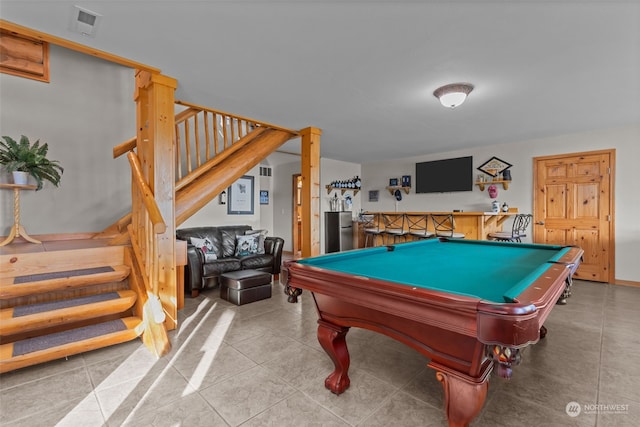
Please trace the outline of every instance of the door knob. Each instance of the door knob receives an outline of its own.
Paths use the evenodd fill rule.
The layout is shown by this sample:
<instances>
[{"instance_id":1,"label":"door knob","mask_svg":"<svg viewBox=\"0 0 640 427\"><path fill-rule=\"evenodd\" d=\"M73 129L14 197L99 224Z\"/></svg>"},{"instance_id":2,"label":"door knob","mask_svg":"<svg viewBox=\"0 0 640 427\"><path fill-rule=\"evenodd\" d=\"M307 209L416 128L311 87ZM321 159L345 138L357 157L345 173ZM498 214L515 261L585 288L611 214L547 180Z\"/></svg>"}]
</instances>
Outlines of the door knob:
<instances>
[{"instance_id":1,"label":"door knob","mask_svg":"<svg viewBox=\"0 0 640 427\"><path fill-rule=\"evenodd\" d=\"M538 225L543 225L546 223L543 221L539 221L535 223Z\"/></svg>"}]
</instances>

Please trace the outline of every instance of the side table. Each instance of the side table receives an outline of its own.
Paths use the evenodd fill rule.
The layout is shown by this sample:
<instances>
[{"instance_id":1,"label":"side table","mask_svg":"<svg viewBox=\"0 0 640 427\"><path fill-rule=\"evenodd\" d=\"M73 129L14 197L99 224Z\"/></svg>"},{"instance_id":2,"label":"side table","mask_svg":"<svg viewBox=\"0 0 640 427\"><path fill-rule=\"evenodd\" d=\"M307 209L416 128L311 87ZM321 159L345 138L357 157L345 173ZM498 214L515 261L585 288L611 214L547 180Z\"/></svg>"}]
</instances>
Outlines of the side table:
<instances>
[{"instance_id":1,"label":"side table","mask_svg":"<svg viewBox=\"0 0 640 427\"><path fill-rule=\"evenodd\" d=\"M4 246L10 243L17 237L22 237L29 242L39 244L41 242L29 236L24 228L20 223L20 190L34 190L38 187L34 185L8 184L0 183L0 189L13 189L14 193L14 223L8 236L5 240L0 243L0 246Z\"/></svg>"}]
</instances>

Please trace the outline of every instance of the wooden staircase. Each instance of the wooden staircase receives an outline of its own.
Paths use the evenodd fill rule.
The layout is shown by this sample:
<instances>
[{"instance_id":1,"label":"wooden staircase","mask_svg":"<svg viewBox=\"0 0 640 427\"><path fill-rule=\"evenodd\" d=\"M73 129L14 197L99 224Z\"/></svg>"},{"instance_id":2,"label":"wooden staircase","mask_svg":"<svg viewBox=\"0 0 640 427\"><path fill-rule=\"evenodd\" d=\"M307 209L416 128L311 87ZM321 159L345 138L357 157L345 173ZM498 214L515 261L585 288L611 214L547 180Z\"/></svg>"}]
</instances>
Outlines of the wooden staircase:
<instances>
[{"instance_id":1,"label":"wooden staircase","mask_svg":"<svg viewBox=\"0 0 640 427\"><path fill-rule=\"evenodd\" d=\"M141 307L137 291L133 289L129 279L131 267L126 264L128 248L123 246L107 246L94 248L6 255L0 256L1 269L0 290L0 373L136 339L142 331Z\"/></svg>"},{"instance_id":2,"label":"wooden staircase","mask_svg":"<svg viewBox=\"0 0 640 427\"><path fill-rule=\"evenodd\" d=\"M140 338L157 357L166 354L171 347L166 331L176 327L181 288L180 267L186 263L186 243L178 254L174 229L212 200L222 191L290 139L300 137L304 147L312 147L305 158L315 175L308 174L306 181L309 188L319 188L318 169L314 167L319 157L319 129L311 128L297 131L180 101L174 103L175 80L149 71L138 70L136 74L137 136L113 148L114 158L126 153L132 169L132 211L93 238L94 242L109 241L93 248L32 253L0 255L0 373ZM185 109L175 115L175 104ZM310 198L305 206L313 205Z\"/></svg>"}]
</instances>

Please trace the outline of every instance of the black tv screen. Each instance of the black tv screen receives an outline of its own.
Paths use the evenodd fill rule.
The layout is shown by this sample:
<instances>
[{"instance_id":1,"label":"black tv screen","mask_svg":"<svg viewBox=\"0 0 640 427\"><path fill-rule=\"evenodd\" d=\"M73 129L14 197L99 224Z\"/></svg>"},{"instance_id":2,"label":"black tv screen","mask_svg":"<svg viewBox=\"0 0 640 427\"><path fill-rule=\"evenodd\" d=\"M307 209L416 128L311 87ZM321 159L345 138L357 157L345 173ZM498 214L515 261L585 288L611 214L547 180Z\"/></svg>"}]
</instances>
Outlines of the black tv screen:
<instances>
[{"instance_id":1,"label":"black tv screen","mask_svg":"<svg viewBox=\"0 0 640 427\"><path fill-rule=\"evenodd\" d=\"M416 193L436 193L447 192L472 191L473 187L473 181L472 156L463 157L416 163Z\"/></svg>"}]
</instances>

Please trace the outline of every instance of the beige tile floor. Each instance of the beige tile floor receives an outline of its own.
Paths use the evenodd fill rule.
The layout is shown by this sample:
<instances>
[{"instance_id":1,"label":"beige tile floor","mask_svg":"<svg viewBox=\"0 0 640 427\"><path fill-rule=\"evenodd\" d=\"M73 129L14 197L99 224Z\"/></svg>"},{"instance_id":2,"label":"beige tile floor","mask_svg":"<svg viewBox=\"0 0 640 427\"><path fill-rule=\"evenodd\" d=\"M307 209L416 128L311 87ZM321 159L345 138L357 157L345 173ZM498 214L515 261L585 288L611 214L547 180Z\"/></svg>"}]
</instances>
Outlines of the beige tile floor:
<instances>
[{"instance_id":1,"label":"beige tile floor","mask_svg":"<svg viewBox=\"0 0 640 427\"><path fill-rule=\"evenodd\" d=\"M218 299L216 290L207 291L194 299L187 298L179 329L170 333L173 344L171 353L157 361L138 340L132 342L0 375L0 426L162 426L187 427L208 426L447 426L443 410L443 392L425 358L411 349L384 336L354 327L347 336L351 357L351 388L337 397L323 387L324 378L332 369L332 363L316 341L316 314L307 292L298 304L288 304L280 283L273 283L273 298L238 307ZM525 350L522 364L516 367L510 382L492 375L486 405L471 426L640 426L640 288L576 281L568 306L556 306L545 324L550 331L544 340ZM571 418L565 411L568 402L577 402L582 412Z\"/></svg>"}]
</instances>

